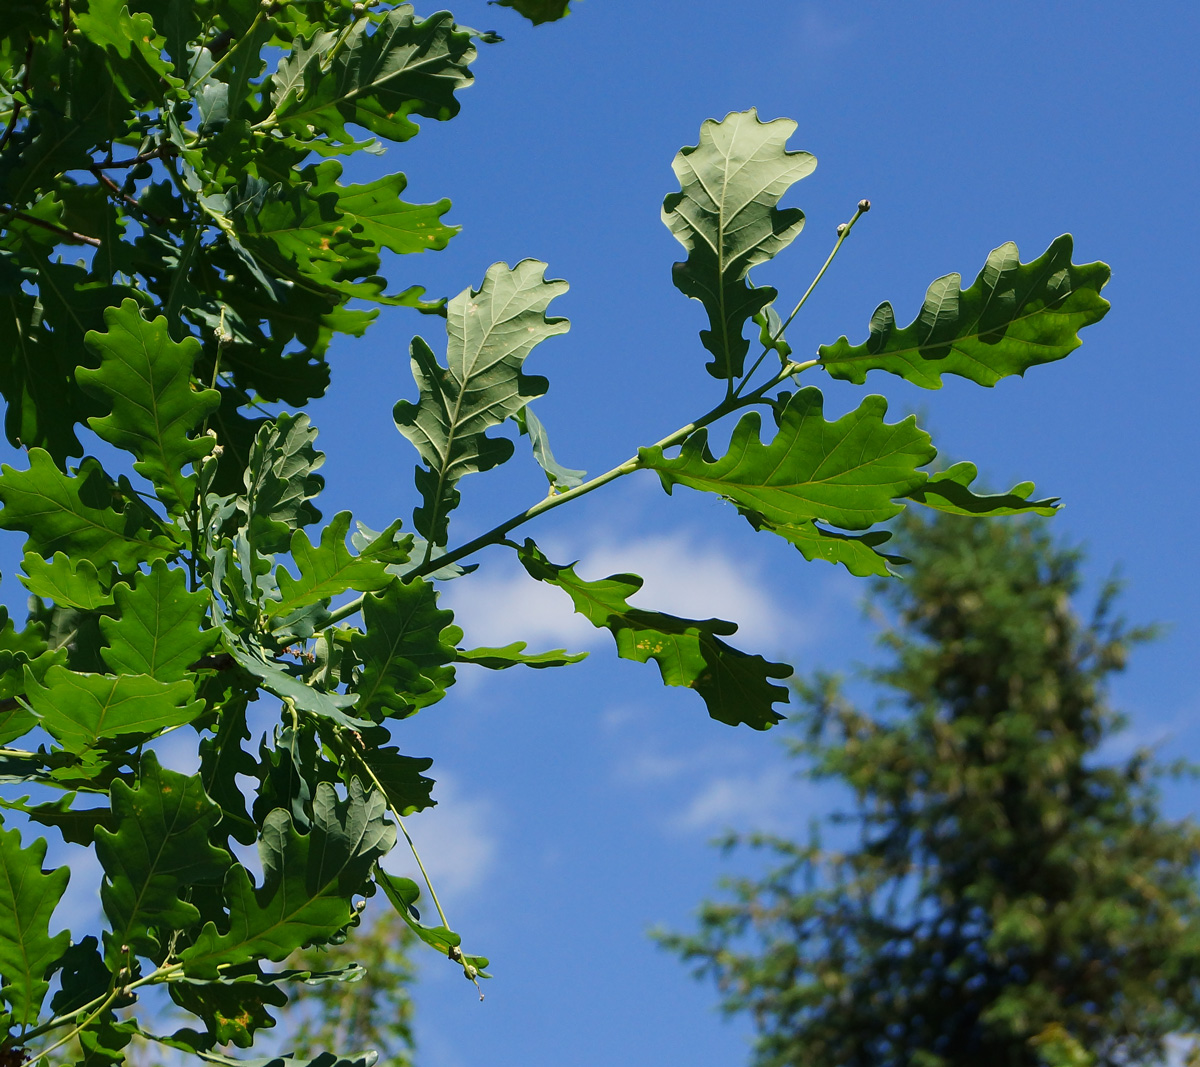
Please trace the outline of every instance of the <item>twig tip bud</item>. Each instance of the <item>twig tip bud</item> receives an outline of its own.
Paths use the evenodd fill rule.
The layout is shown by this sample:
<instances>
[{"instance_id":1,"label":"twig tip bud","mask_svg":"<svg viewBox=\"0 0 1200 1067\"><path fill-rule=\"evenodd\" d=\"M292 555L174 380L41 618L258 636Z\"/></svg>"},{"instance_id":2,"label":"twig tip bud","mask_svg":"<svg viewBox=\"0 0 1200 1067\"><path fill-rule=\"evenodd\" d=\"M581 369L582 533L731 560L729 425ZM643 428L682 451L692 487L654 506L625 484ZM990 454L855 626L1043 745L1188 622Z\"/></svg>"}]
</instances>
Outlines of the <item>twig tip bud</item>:
<instances>
[{"instance_id":1,"label":"twig tip bud","mask_svg":"<svg viewBox=\"0 0 1200 1067\"><path fill-rule=\"evenodd\" d=\"M864 214L871 209L871 202L867 199L862 199L858 205L859 212Z\"/></svg>"}]
</instances>

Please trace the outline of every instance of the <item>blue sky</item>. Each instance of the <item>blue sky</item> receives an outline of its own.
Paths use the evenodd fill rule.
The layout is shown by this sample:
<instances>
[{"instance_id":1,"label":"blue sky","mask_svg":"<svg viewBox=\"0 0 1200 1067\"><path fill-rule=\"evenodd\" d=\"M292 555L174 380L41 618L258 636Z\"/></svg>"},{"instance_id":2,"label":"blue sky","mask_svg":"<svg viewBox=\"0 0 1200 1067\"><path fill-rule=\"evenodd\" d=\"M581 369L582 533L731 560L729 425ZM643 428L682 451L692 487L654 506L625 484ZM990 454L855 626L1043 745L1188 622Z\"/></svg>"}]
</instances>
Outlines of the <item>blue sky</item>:
<instances>
[{"instance_id":1,"label":"blue sky","mask_svg":"<svg viewBox=\"0 0 1200 1067\"><path fill-rule=\"evenodd\" d=\"M458 21L502 32L505 43L483 49L460 116L349 170L354 179L403 169L414 202L450 196L461 232L446 250L389 264L393 285L418 282L440 296L479 283L489 263L539 257L572 288L552 309L572 319L571 333L543 344L527 364L552 382L538 408L561 462L599 473L711 406L720 386L703 371L702 311L672 288L669 267L682 251L658 219L677 149L695 142L701 121L750 107L800 123L790 146L814 152L820 164L785 200L806 210L808 226L789 251L755 276L795 302L861 197L874 202L788 338L800 353L845 334L859 342L875 305L888 298L907 323L931 280L955 269L971 281L992 247L1014 239L1028 260L1066 230L1076 235L1076 260L1110 262L1112 311L1069 359L986 390L955 380L933 393L871 376L896 413L918 410L946 457L974 460L994 486L1029 478L1067 505L1055 521L1062 537L1087 544L1091 588L1119 565L1129 585L1123 604L1131 620L1167 622L1168 636L1138 653L1113 695L1133 721L1127 744L1157 740L1170 755L1200 755L1200 686L1191 663L1200 628L1192 529L1197 522L1197 370L1190 254L1197 245L1197 10L1194 4L767 2L581 0L568 20L534 29L505 9L459 0ZM645 937L656 923L682 929L720 872L740 869L706 844L726 826L802 831L829 799L792 780L776 738L711 722L695 694L660 687L655 669L615 660L610 638L573 618L561 593L521 580L502 550L490 551L479 573L446 594L473 645L516 641L594 651L569 671L464 673L452 695L396 732L409 753L434 757L440 808L410 821L455 925L495 966L483 1005L448 963L428 957L417 996L420 1060L425 1067L690 1063L698 1067L744 1063L751 1031L714 1013L715 996ZM648 473L607 488L529 528L555 561L579 559L586 578L630 569L646 576L643 606L740 622L739 646L810 669L845 669L875 654L859 609L862 583L751 530L729 507L682 489L668 499ZM413 451L392 425L391 404L413 394L406 343L417 332L443 350L439 320L393 310L361 341L335 343L333 389L312 411L327 452L325 514L347 507L374 528L412 512ZM453 540L461 542L541 497L546 483L521 452L505 469L467 480ZM834 413L856 405L863 390L819 382ZM1174 814L1196 809L1194 791L1168 794Z\"/></svg>"},{"instance_id":2,"label":"blue sky","mask_svg":"<svg viewBox=\"0 0 1200 1067\"><path fill-rule=\"evenodd\" d=\"M1076 259L1112 264L1111 312L1069 359L986 390L955 380L933 394L873 376L896 412L919 410L947 457L974 460L994 486L1032 478L1043 493L1064 498L1058 532L1088 546L1091 589L1119 565L1129 583L1123 606L1131 620L1167 622L1168 636L1138 653L1113 695L1133 723L1121 746L1157 740L1170 755L1200 755L1200 689L1190 656L1200 634L1193 546L1197 444L1188 253L1197 246L1197 11L1193 4L753 2L583 0L566 22L532 29L505 10L466 0L454 8L459 21L505 34L506 43L483 50L461 115L367 165L406 170L412 200L451 196L462 232L445 252L398 261L391 277L449 295L479 280L490 262L537 256L572 287L553 309L572 318L571 333L543 344L528 365L553 383L538 408L561 462L599 472L711 406L717 384L702 371L701 310L671 287L669 267L681 250L658 219L676 149L695 142L701 120L750 107L800 123L791 146L814 152L820 164L784 201L804 208L809 224L792 248L756 276L795 301L861 196L874 202L789 338L800 352L846 333L857 343L877 302L889 298L907 323L931 279L957 269L970 281L993 246L1014 239L1029 260L1062 231L1076 235ZM593 657L571 670L467 677L450 698L407 724L399 736L414 754L434 756L442 807L411 822L468 943L495 960L484 1005L449 967L430 960L418 994L421 1061L428 1066L559 1064L744 1063L751 1031L714 1013L715 996L646 939L653 924L682 928L719 873L739 869L705 843L726 826L800 830L829 800L792 780L775 738L710 722L693 694L660 688L653 668L615 661L608 638L575 620L553 590L530 587L499 550L484 555L482 572L447 594L471 640L592 649ZM588 578L628 569L646 575L645 606L739 621L741 646L810 668L845 669L874 655L856 581L750 529L720 503L683 490L668 499L648 474L624 481L543 519L531 530L555 560L579 559ZM375 526L411 510L411 453L390 422L392 401L413 394L404 346L414 331L441 345L435 322L395 313L363 341L334 351L334 388L314 413L327 451L328 504L352 507ZM474 535L543 494L539 471L520 461L465 483L456 541ZM860 390L827 388L831 412L857 404ZM1195 809L1195 793L1176 788L1167 797L1175 814Z\"/></svg>"}]
</instances>

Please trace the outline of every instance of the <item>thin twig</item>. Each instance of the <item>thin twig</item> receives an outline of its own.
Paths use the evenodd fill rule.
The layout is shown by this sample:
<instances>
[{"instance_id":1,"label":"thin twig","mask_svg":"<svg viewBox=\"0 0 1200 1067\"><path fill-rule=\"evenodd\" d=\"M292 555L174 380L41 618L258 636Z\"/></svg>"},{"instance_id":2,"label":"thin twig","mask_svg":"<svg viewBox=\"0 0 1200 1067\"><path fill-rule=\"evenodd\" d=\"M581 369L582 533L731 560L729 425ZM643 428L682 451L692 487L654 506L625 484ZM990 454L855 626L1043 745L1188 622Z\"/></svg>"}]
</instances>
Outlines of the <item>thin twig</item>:
<instances>
[{"instance_id":1,"label":"thin twig","mask_svg":"<svg viewBox=\"0 0 1200 1067\"><path fill-rule=\"evenodd\" d=\"M131 168L154 159L162 158L172 150L172 146L164 145L126 160L116 160L108 159L101 163L92 163L91 170L125 169Z\"/></svg>"},{"instance_id":2,"label":"thin twig","mask_svg":"<svg viewBox=\"0 0 1200 1067\"><path fill-rule=\"evenodd\" d=\"M115 196L119 198L135 211L160 227L166 227L166 220L154 215L142 207L137 200L127 194L107 175L102 172L100 165L94 163L89 169L110 191Z\"/></svg>"},{"instance_id":3,"label":"thin twig","mask_svg":"<svg viewBox=\"0 0 1200 1067\"><path fill-rule=\"evenodd\" d=\"M99 248L102 243L99 239L79 233L58 225L12 209L0 207L0 211L10 217L47 230L74 241L87 244Z\"/></svg>"}]
</instances>

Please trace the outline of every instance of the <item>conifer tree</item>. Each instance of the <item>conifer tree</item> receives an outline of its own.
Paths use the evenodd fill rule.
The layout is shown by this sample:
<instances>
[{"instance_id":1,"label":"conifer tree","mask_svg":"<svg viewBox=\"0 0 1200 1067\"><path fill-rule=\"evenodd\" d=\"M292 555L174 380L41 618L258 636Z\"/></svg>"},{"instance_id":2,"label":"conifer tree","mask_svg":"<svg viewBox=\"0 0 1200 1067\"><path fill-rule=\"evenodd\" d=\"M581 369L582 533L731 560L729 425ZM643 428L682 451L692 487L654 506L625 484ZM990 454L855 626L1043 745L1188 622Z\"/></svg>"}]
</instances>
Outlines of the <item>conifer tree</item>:
<instances>
[{"instance_id":1,"label":"conifer tree","mask_svg":"<svg viewBox=\"0 0 1200 1067\"><path fill-rule=\"evenodd\" d=\"M1057 544L1039 521L1002 524L942 515L903 523L902 537L914 562L907 581L876 580L873 599L888 620L881 641L891 660L865 677L887 695L873 711L862 710L826 675L801 685L804 735L789 742L807 777L848 787L853 802L835 817L830 851L816 830L808 843L762 834L727 841L761 850L773 860L768 874L726 880L726 899L704 904L695 936L663 936L660 941L718 984L726 1013L751 1012L759 1032L753 1061L760 1067L939 1067L963 1064L994 1067L1066 1062L1106 1065L1159 1062L1167 1034L1194 1028L1199 1017L1200 903L1195 881L1200 829L1162 817L1156 785L1162 770L1145 751L1113 762L1098 750L1126 723L1105 701L1105 683L1151 630L1128 628L1113 612L1116 584L1106 586L1088 623L1071 609L1080 585L1080 552Z\"/></svg>"}]
</instances>

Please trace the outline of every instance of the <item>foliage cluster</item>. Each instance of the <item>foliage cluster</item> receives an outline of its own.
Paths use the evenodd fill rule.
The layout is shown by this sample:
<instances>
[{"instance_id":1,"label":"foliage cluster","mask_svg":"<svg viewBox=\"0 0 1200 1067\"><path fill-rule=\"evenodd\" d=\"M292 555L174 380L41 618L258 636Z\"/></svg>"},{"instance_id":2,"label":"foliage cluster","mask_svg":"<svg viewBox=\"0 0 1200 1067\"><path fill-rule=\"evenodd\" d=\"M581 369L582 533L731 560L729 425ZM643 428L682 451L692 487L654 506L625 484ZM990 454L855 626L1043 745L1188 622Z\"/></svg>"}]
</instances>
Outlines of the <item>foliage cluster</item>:
<instances>
[{"instance_id":1,"label":"foliage cluster","mask_svg":"<svg viewBox=\"0 0 1200 1067\"><path fill-rule=\"evenodd\" d=\"M874 594L893 620L881 638L892 662L865 675L888 696L874 712L860 710L828 676L801 685L806 731L789 744L812 779L842 783L854 798L833 829L835 848L760 834L743 841L774 862L765 875L728 880L729 898L702 907L699 934L662 939L720 985L725 1010L751 1012L760 1032L755 1060L761 1067L820 1063L878 1067L1119 1065L1162 1062L1165 1037L1200 1024L1200 890L1200 827L1163 819L1154 782L1158 770L1146 751L1109 763L1099 751L1124 723L1104 702L1105 682L1149 631L1128 629L1112 612L1115 585L1106 588L1089 623L1081 623L1070 606L1079 585L1079 553L1057 546L1039 524L986 524L954 517L902 524L914 563L907 582L877 584Z\"/></svg>"},{"instance_id":2,"label":"foliage cluster","mask_svg":"<svg viewBox=\"0 0 1200 1067\"><path fill-rule=\"evenodd\" d=\"M88 1064L119 1063L134 1036L226 1063L227 1046L248 1047L290 991L355 973L278 967L298 949L347 939L368 899L381 893L419 938L447 955L474 981L488 961L463 952L429 886L434 917L418 913L418 886L380 866L409 815L432 804L429 764L393 742L402 720L442 699L462 663L493 669L566 666L579 656L470 646L438 601L438 585L470 572L458 563L487 545L507 545L534 580L560 587L588 620L612 633L621 658L657 663L665 684L695 688L714 719L761 729L776 723L789 668L731 646L732 623L674 617L632 605L636 575L589 580L507 535L531 519L637 470L730 500L749 522L858 575L887 574L884 523L910 504L989 516L1053 509L1027 482L1000 496L977 495L969 463L930 473L936 450L912 417L888 424L880 396L829 422L816 388L788 389L799 373L817 370L860 384L876 368L934 389L949 372L986 385L1071 352L1080 329L1105 314L1103 264L1073 265L1067 236L1028 264L1004 244L965 291L956 274L934 282L915 321L903 328L881 304L861 345L842 339L797 362L785 334L821 275L784 318L748 275L796 238L805 216L778 201L815 161L785 145L796 124L747 112L703 124L698 144L680 151L662 217L687 251L674 281L709 317L701 338L719 399L708 412L595 479L557 464L531 404L549 384L523 368L535 345L568 329L547 307L567 288L534 259L488 267L481 285L445 301L385 282L383 256L441 249L456 232L441 221L449 203L406 204L400 172L360 184L342 182L345 161L417 135L417 119L452 119L481 43L499 39L401 4L316 0L16 0L0 30L0 379L7 439L28 457L0 471L0 527L25 536L22 583L32 596L28 620L0 622L0 778L14 789L5 809L96 851L106 929L57 931L67 869L42 870L48 842L0 830L1 1055L12 1060L81 1042ZM320 527L321 456L304 405L329 386L328 352L337 335L361 336L383 308L414 308L447 333L444 357L420 337L410 347L418 399L396 403L396 427L416 448L413 532L370 530L343 511ZM463 478L510 460L517 448L503 428L525 435L549 482L549 495L473 540L451 548L450 526ZM117 1012L157 985L194 1019L172 1034L152 1034ZM161 766L153 742L172 730L197 741L197 772ZM726 456L712 455L705 427L743 410ZM313 1062L367 1064L372 1057L335 1048ZM547 22L567 8L513 1L518 10ZM868 204L841 227L831 260ZM258 848L258 870L242 861L237 846Z\"/></svg>"}]
</instances>

